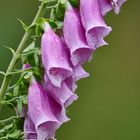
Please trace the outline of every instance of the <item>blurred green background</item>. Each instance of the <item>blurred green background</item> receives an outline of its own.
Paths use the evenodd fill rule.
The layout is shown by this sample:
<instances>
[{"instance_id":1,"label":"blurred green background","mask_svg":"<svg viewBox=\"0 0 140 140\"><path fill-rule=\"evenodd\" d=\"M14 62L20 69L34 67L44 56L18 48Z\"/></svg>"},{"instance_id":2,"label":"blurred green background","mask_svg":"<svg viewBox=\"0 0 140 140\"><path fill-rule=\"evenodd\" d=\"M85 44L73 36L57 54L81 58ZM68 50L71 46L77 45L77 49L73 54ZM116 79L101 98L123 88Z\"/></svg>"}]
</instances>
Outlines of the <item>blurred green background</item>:
<instances>
[{"instance_id":1,"label":"blurred green background","mask_svg":"<svg viewBox=\"0 0 140 140\"><path fill-rule=\"evenodd\" d=\"M58 140L140 140L140 1L136 0L128 0L123 6L119 16L115 15L112 13L108 14L105 18L108 25L112 26L113 31L106 39L110 46L103 47L98 49L94 55L92 62L85 65L85 69L90 73L90 77L82 80L78 83L79 87L77 93L79 96L79 100L72 105L68 110L68 115L72 120L61 127L57 132L57 136ZM28 24L30 24L37 10L38 6L38 0L0 0L0 45L7 45L16 48L23 34L23 30L20 24L16 19L17 18L21 19ZM0 47L0 69L5 71L9 63L11 58L11 54L4 48ZM10 116L12 112L7 108L0 111L0 119ZM2 77L0 77L0 84L2 81Z\"/></svg>"}]
</instances>

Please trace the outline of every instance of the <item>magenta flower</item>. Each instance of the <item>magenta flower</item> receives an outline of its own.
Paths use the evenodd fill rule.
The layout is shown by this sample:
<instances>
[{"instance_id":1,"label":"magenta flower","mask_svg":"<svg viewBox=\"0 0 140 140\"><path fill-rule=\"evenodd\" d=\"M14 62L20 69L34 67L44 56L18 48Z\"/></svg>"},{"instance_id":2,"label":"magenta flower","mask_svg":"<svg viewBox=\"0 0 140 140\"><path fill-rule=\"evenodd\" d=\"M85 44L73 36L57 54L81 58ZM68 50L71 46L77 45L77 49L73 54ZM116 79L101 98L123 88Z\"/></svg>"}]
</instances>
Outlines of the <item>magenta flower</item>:
<instances>
[{"instance_id":1,"label":"magenta flower","mask_svg":"<svg viewBox=\"0 0 140 140\"><path fill-rule=\"evenodd\" d=\"M25 140L36 140L37 138L37 134L35 128L35 126L31 119L29 113L26 117L24 124L24 130L25 136L24 134Z\"/></svg>"},{"instance_id":2,"label":"magenta flower","mask_svg":"<svg viewBox=\"0 0 140 140\"><path fill-rule=\"evenodd\" d=\"M65 42L69 49L70 49L71 59L72 63L74 66L80 63L81 64L89 59L93 51L95 51L95 49L90 47L86 45L85 32L81 24L81 23L78 11L77 11L71 7L70 2L69 4L68 2L67 7L65 14L64 22L63 31Z\"/></svg>"},{"instance_id":3,"label":"magenta flower","mask_svg":"<svg viewBox=\"0 0 140 140\"><path fill-rule=\"evenodd\" d=\"M112 10L113 8L115 12L117 14L118 14L120 10L120 8L122 5L126 0L98 0L100 8L101 8L101 11L103 16L107 14L106 13Z\"/></svg>"},{"instance_id":4,"label":"magenta flower","mask_svg":"<svg viewBox=\"0 0 140 140\"><path fill-rule=\"evenodd\" d=\"M33 80L29 88L28 99L28 106L29 114L33 123L35 124L35 128L37 133L37 139L40 140L48 140L50 138L54 138L55 132L57 128L59 128L62 123L58 120L57 119L54 114L53 110L53 106L50 105L50 102L48 94L45 91L40 84Z\"/></svg>"},{"instance_id":5,"label":"magenta flower","mask_svg":"<svg viewBox=\"0 0 140 140\"><path fill-rule=\"evenodd\" d=\"M80 0L80 11L82 23L86 31L86 38L89 46L96 48L98 48L99 47L107 44L104 40L103 38L109 34L111 30L111 27L108 27L105 23L102 16L98 3L98 1L96 0Z\"/></svg>"},{"instance_id":6,"label":"magenta flower","mask_svg":"<svg viewBox=\"0 0 140 140\"><path fill-rule=\"evenodd\" d=\"M55 86L51 84L52 83L48 80L46 83L46 89L49 91L53 98L57 100L57 102L60 102L58 103L65 107L67 107L71 104L73 104L71 103L77 99L77 95L72 92L69 88L65 82L64 80L62 83L62 84L61 88Z\"/></svg>"},{"instance_id":7,"label":"magenta flower","mask_svg":"<svg viewBox=\"0 0 140 140\"><path fill-rule=\"evenodd\" d=\"M50 27L48 23L45 23L44 30L45 31L42 37L41 48L42 56L42 60L43 64L48 76L52 83L53 84L58 87L62 86L61 85L61 83L65 78L70 76L71 74L72 76L72 69L69 64L67 56L65 50L65 48L62 43L60 39L54 32Z\"/></svg>"}]
</instances>

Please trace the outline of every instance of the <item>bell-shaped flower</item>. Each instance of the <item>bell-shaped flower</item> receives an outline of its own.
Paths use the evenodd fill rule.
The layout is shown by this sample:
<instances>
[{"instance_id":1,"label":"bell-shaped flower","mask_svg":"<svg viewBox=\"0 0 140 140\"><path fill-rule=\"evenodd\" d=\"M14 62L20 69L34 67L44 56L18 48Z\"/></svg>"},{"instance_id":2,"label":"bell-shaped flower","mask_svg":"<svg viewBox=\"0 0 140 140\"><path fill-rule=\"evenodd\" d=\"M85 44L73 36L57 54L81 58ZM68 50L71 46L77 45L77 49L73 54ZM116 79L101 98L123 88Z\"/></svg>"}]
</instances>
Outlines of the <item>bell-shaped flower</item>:
<instances>
[{"instance_id":1,"label":"bell-shaped flower","mask_svg":"<svg viewBox=\"0 0 140 140\"><path fill-rule=\"evenodd\" d=\"M65 14L64 20L63 31L65 42L68 47L70 50L71 57L71 61L74 66L78 64L82 64L90 58L93 51L95 51L95 49L88 46L87 45L86 43L85 32L81 24L80 17L78 11L73 8L70 4L70 3L67 2L67 8Z\"/></svg>"},{"instance_id":2,"label":"bell-shaped flower","mask_svg":"<svg viewBox=\"0 0 140 140\"><path fill-rule=\"evenodd\" d=\"M51 106L50 103L49 98L46 92L39 83L38 83L34 80L33 79L29 88L28 99L28 108L29 114L31 118L31 119L35 125L36 130L37 134L37 140L48 140L50 138L54 138L55 132L57 128L59 128L62 123L58 120L57 119L54 114L53 109L54 106Z\"/></svg>"},{"instance_id":3,"label":"bell-shaped flower","mask_svg":"<svg viewBox=\"0 0 140 140\"><path fill-rule=\"evenodd\" d=\"M92 47L97 48L104 45L108 45L107 44L104 40L104 37L108 35L110 33L111 29L111 27L109 27L106 25L102 16L100 8L98 4L98 0L80 0L80 11L82 23L86 31L86 38L89 46Z\"/></svg>"},{"instance_id":4,"label":"bell-shaped flower","mask_svg":"<svg viewBox=\"0 0 140 140\"><path fill-rule=\"evenodd\" d=\"M65 81L63 81L61 86L60 88L53 85L47 77L47 76L46 74L44 79L45 79L46 90L48 90L48 91L51 95L58 103L66 108L67 107L71 104L78 98L76 94L73 93L67 85Z\"/></svg>"},{"instance_id":5,"label":"bell-shaped flower","mask_svg":"<svg viewBox=\"0 0 140 140\"><path fill-rule=\"evenodd\" d=\"M69 64L67 56L64 48L65 48L62 43L60 39L54 32L51 28L48 23L45 23L44 26L44 33L42 37L41 46L42 60L43 64L48 76L54 86L61 87L61 84L63 80L71 75L72 75L72 69Z\"/></svg>"},{"instance_id":6,"label":"bell-shaped flower","mask_svg":"<svg viewBox=\"0 0 140 140\"><path fill-rule=\"evenodd\" d=\"M107 14L105 13L107 13L113 9L114 9L115 13L118 14L120 10L120 8L122 5L126 0L98 0L101 11L103 16Z\"/></svg>"},{"instance_id":7,"label":"bell-shaped flower","mask_svg":"<svg viewBox=\"0 0 140 140\"><path fill-rule=\"evenodd\" d=\"M24 124L24 134L25 140L36 140L37 138L37 134L35 128L35 126L31 119L29 114L28 114L25 119Z\"/></svg>"}]
</instances>

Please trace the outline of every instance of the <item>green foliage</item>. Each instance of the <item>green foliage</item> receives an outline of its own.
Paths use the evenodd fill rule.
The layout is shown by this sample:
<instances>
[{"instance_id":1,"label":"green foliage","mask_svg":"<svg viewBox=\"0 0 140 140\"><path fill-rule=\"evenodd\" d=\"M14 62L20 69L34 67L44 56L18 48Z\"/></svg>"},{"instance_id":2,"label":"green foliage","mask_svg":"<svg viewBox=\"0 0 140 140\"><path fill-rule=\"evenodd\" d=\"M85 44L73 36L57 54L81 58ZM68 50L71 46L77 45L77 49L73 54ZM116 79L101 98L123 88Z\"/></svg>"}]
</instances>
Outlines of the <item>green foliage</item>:
<instances>
[{"instance_id":1,"label":"green foliage","mask_svg":"<svg viewBox=\"0 0 140 140\"><path fill-rule=\"evenodd\" d=\"M57 8L56 6L54 10L55 16L55 18L59 21L63 21L64 17L64 15L66 7L67 0L60 0L57 6Z\"/></svg>"},{"instance_id":2,"label":"green foliage","mask_svg":"<svg viewBox=\"0 0 140 140\"><path fill-rule=\"evenodd\" d=\"M23 140L23 125L24 119L20 117L14 116L5 120L0 121L0 126L3 126L1 130L0 128L0 140L4 140L2 139L9 140Z\"/></svg>"}]
</instances>

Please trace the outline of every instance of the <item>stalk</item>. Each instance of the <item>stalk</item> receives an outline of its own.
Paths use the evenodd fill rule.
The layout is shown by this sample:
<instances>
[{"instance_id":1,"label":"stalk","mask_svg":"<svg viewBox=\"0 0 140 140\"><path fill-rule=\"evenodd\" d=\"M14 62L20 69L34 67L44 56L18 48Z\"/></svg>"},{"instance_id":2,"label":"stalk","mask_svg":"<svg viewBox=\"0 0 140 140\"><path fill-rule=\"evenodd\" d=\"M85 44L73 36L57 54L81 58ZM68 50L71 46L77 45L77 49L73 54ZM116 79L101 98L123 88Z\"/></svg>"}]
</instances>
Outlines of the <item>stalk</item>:
<instances>
[{"instance_id":1,"label":"stalk","mask_svg":"<svg viewBox=\"0 0 140 140\"><path fill-rule=\"evenodd\" d=\"M2 83L0 91L0 105L1 103L1 102L3 99L5 93L7 89L12 76L13 75L9 75L9 73L11 73L15 67L16 63L17 65L18 60L18 56L22 53L26 46L27 41L30 37L33 31L33 29L32 28L28 28L30 29L24 33L26 34L24 34L22 40L21 38L21 42L20 42L18 47L8 67ZM46 8L46 3L42 2L36 15L30 27L35 24L39 18L43 16L45 12Z\"/></svg>"}]
</instances>

